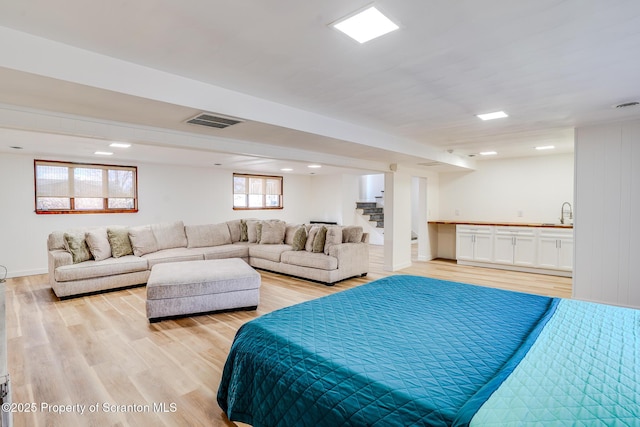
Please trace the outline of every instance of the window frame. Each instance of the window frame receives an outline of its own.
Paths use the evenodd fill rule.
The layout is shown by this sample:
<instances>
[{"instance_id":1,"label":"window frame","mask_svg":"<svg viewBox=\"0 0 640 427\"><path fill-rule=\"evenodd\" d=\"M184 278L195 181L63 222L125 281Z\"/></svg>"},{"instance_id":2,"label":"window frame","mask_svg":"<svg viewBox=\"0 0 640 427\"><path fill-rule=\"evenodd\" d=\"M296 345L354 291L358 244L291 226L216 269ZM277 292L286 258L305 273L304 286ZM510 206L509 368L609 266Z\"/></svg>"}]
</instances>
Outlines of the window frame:
<instances>
[{"instance_id":1,"label":"window frame","mask_svg":"<svg viewBox=\"0 0 640 427\"><path fill-rule=\"evenodd\" d=\"M284 209L284 180L283 176L251 174L247 173L236 173L234 172L232 176L232 204L233 210L280 210ZM264 191L260 194L262 197L262 205L258 207L253 207L249 206L249 195L252 194L248 192L242 193L235 193L235 180L237 177L241 177L249 179L260 179L264 181L264 188L266 188L266 181L269 179L276 179L280 181L279 206L266 206L266 191ZM245 194L246 206L235 206L235 195ZM248 186L248 181L246 185Z\"/></svg>"},{"instance_id":2,"label":"window frame","mask_svg":"<svg viewBox=\"0 0 640 427\"><path fill-rule=\"evenodd\" d=\"M89 214L122 213L138 213L138 175L137 166L117 165L79 162L59 161L39 159L34 159L34 204L35 208L34 212L39 215L60 214ZM38 209L38 199L47 196L38 196L38 181L37 170L38 166L49 166L66 167L72 169L76 168L101 170L103 174L108 175L109 170L124 170L133 172L133 208L109 208L109 199L118 199L122 197L88 197L82 197L85 199L103 199L103 209L75 209L75 199L80 197L69 196L59 197L62 199L69 199L69 209ZM71 175L72 171L68 174Z\"/></svg>"}]
</instances>

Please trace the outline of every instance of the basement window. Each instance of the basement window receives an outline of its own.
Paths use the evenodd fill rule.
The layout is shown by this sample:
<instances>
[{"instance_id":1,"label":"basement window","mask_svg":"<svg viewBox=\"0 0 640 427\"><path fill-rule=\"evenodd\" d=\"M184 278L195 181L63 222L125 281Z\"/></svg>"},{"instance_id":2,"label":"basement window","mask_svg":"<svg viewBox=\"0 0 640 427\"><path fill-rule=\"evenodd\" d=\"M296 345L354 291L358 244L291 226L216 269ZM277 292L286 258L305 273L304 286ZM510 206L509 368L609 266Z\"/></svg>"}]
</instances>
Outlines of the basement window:
<instances>
[{"instance_id":1,"label":"basement window","mask_svg":"<svg viewBox=\"0 0 640 427\"><path fill-rule=\"evenodd\" d=\"M270 176L241 174L233 173L233 210L252 210L283 209L283 176Z\"/></svg>"},{"instance_id":2,"label":"basement window","mask_svg":"<svg viewBox=\"0 0 640 427\"><path fill-rule=\"evenodd\" d=\"M138 211L137 190L137 168L132 166L121 166L79 163L39 160L34 160L35 188L35 213L40 214L59 214L108 213L134 213Z\"/></svg>"}]
</instances>

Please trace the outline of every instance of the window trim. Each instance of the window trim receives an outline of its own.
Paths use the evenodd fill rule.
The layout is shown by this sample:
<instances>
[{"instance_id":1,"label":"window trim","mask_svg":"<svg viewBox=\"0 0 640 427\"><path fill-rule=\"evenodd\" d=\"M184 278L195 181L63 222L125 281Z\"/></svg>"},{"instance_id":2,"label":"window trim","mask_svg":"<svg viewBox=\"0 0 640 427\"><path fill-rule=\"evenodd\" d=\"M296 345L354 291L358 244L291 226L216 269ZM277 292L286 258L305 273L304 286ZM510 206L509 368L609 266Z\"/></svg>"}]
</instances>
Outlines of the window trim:
<instances>
[{"instance_id":1,"label":"window trim","mask_svg":"<svg viewBox=\"0 0 640 427\"><path fill-rule=\"evenodd\" d=\"M234 172L232 176L232 206L233 210L280 210L284 209L284 180L283 176L271 175L266 175L243 173L238 173ZM264 197L267 194L262 194L263 198L263 206L259 207L236 207L234 203L233 198L236 194L250 194L248 193L235 193L235 178L237 177L254 178L266 180L269 179L278 179L280 182L279 206L274 207L264 206ZM247 202L248 205L248 199Z\"/></svg>"},{"instance_id":2,"label":"window trim","mask_svg":"<svg viewBox=\"0 0 640 427\"><path fill-rule=\"evenodd\" d=\"M39 215L60 214L85 214L138 213L138 173L137 166L118 165L80 162L61 161L38 159L34 159L34 212ZM75 209L74 203L76 197L69 197L70 205L70 209L56 209L46 210L38 209L38 190L37 167L40 165L47 165L76 168L77 167L106 170L116 170L121 169L133 171L134 177L134 198L133 196L134 207L130 209L118 208L108 208L108 203L109 197L103 197L103 205L107 208L99 209Z\"/></svg>"}]
</instances>

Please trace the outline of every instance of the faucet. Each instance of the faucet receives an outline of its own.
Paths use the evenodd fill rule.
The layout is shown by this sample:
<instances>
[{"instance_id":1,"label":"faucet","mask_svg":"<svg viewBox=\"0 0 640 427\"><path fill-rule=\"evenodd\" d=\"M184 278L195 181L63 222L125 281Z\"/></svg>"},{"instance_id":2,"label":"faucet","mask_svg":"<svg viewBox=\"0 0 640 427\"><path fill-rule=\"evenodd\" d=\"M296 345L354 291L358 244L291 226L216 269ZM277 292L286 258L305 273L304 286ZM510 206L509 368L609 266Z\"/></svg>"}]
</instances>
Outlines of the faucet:
<instances>
[{"instance_id":1,"label":"faucet","mask_svg":"<svg viewBox=\"0 0 640 427\"><path fill-rule=\"evenodd\" d=\"M561 215L560 220L561 224L564 224L565 222L565 205L568 205L569 209L568 210L568 219L573 219L573 215L572 208L571 204L569 202L565 202L562 204L561 211Z\"/></svg>"}]
</instances>

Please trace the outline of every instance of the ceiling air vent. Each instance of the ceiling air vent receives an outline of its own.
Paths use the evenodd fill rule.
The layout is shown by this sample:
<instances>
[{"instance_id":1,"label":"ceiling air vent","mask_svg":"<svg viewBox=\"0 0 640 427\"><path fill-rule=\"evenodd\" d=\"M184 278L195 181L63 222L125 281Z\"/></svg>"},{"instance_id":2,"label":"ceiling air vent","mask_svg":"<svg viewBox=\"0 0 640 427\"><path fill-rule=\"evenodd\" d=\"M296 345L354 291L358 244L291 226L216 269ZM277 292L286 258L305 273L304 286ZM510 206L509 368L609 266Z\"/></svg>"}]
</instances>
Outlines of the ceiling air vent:
<instances>
[{"instance_id":1,"label":"ceiling air vent","mask_svg":"<svg viewBox=\"0 0 640 427\"><path fill-rule=\"evenodd\" d=\"M227 128L228 127L242 122L242 120L234 118L216 115L209 113L202 113L188 120L187 119L187 123L204 126L221 129Z\"/></svg>"}]
</instances>

